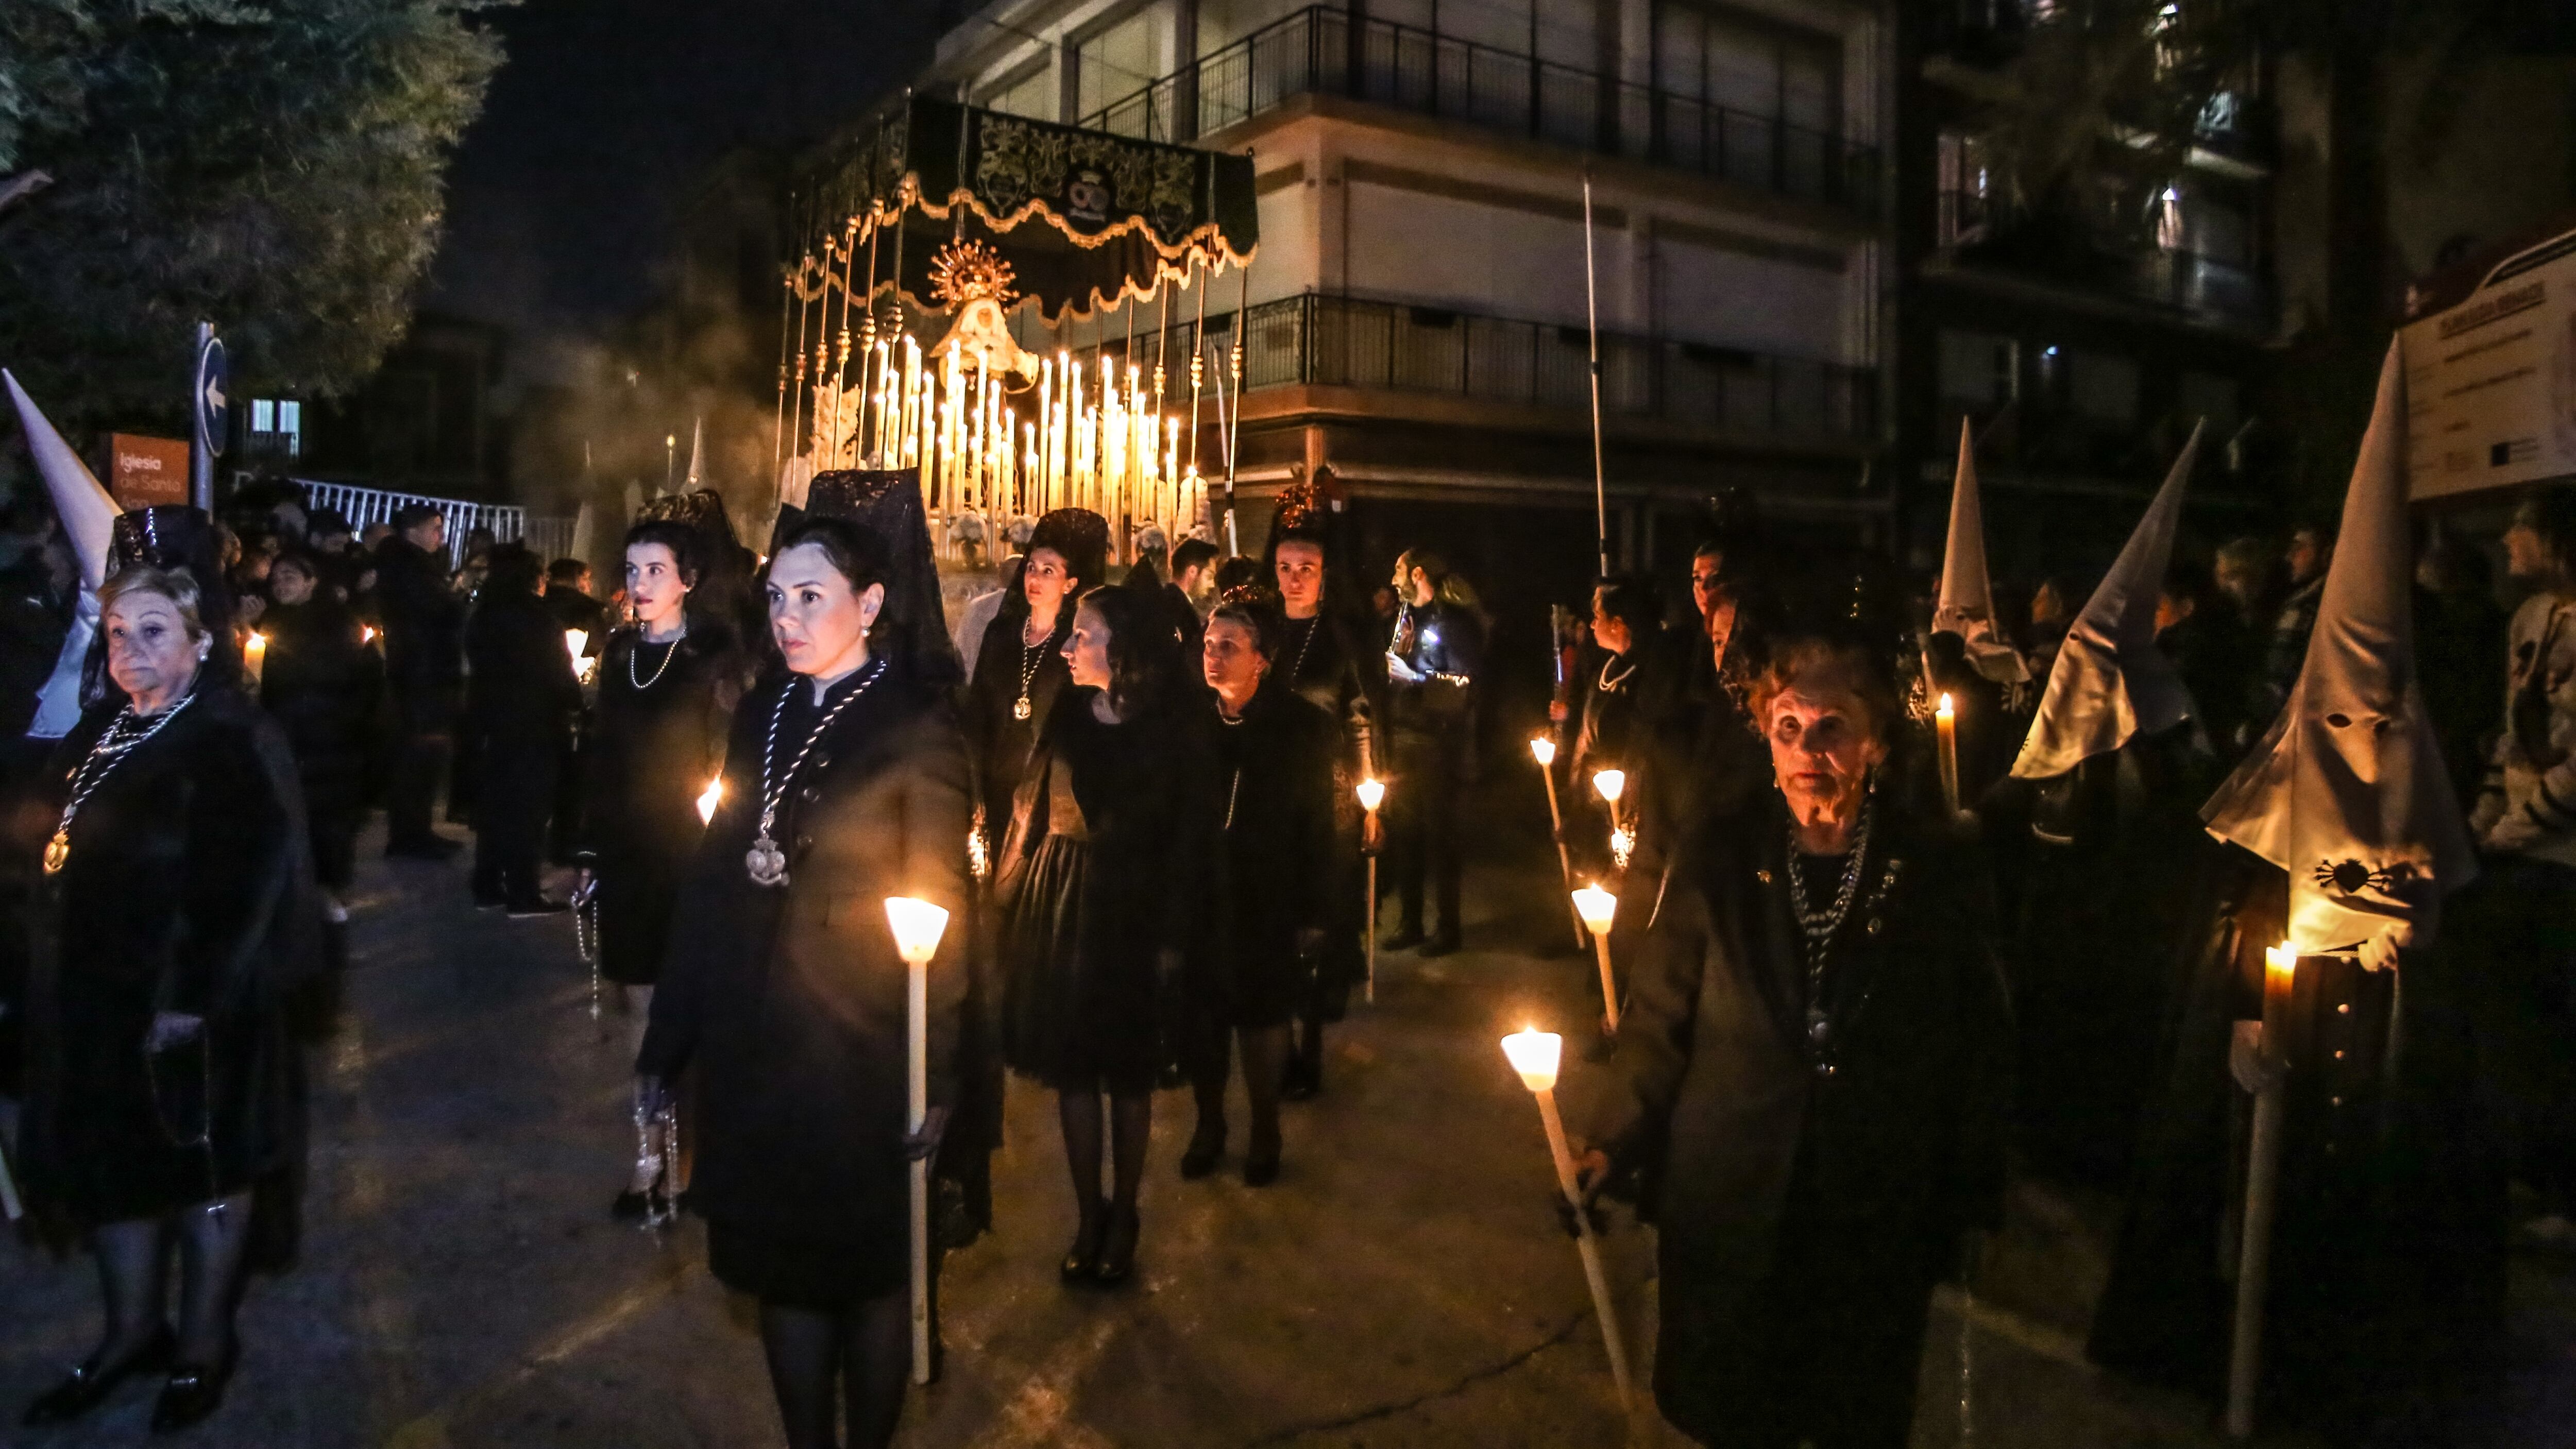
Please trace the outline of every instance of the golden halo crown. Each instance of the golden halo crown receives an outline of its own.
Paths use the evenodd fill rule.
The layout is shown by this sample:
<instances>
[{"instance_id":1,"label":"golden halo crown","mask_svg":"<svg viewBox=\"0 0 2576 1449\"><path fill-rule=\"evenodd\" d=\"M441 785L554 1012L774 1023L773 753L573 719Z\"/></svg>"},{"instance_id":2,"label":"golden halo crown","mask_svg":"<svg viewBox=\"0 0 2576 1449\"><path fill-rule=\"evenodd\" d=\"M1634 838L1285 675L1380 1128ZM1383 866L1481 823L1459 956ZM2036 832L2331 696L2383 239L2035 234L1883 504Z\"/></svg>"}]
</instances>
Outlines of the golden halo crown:
<instances>
[{"instance_id":1,"label":"golden halo crown","mask_svg":"<svg viewBox=\"0 0 2576 1449\"><path fill-rule=\"evenodd\" d=\"M947 242L933 257L930 272L930 288L933 299L952 309L979 298L989 298L1006 307L1017 295L1014 289L1015 268L981 240Z\"/></svg>"}]
</instances>

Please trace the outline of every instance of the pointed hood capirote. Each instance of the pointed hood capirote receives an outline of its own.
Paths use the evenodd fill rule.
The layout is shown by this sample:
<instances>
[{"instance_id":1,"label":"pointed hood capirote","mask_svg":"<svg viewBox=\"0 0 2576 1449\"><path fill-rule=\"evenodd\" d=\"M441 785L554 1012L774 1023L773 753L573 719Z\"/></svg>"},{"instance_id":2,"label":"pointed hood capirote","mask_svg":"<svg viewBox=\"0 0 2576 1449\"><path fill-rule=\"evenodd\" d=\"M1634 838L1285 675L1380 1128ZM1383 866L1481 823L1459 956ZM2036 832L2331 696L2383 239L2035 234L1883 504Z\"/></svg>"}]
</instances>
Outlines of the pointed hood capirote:
<instances>
[{"instance_id":1,"label":"pointed hood capirote","mask_svg":"<svg viewBox=\"0 0 2576 1449\"><path fill-rule=\"evenodd\" d=\"M36 739L60 739L78 723L82 705L84 670L98 624L97 590L104 580L120 508L7 370L0 369L27 441L80 570L80 597L53 670L39 693L39 705L26 733Z\"/></svg>"},{"instance_id":2,"label":"pointed hood capirote","mask_svg":"<svg viewBox=\"0 0 2576 1449\"><path fill-rule=\"evenodd\" d=\"M2177 533L2184 497L2203 431L2197 424L2162 486L2113 565L2071 625L2059 651L2029 735L2010 772L2015 778L2038 779L2066 773L2090 757L2119 749L2139 734L2155 734L2183 722L2193 713L2189 691L2156 642L2155 612Z\"/></svg>"},{"instance_id":3,"label":"pointed hood capirote","mask_svg":"<svg viewBox=\"0 0 2576 1449\"><path fill-rule=\"evenodd\" d=\"M2020 683L2029 677L2028 661L2000 635L1994 616L1970 421L1963 417L1939 597L1932 624L1933 631L1957 632L1966 642L1969 661L1979 674L1998 684Z\"/></svg>"},{"instance_id":4,"label":"pointed hood capirote","mask_svg":"<svg viewBox=\"0 0 2576 1449\"><path fill-rule=\"evenodd\" d=\"M2411 613L2412 559L2406 507L2406 389L2399 349L2392 343L2384 362L2374 412L2361 446L2302 670L2279 719L2201 812L2209 831L2287 870L2290 890L2289 939L2303 954L2340 950L2388 935L2398 943L2430 944L2441 896L2475 876L2476 863L2416 677Z\"/></svg>"}]
</instances>

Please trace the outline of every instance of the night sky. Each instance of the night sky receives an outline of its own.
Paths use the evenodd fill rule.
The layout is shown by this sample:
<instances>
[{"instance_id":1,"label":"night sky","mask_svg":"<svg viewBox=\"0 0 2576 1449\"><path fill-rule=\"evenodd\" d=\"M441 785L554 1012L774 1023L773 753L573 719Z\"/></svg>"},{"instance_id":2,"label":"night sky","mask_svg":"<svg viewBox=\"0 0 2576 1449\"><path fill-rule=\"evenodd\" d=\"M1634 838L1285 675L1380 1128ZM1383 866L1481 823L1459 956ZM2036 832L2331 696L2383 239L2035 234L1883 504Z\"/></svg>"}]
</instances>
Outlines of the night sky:
<instances>
[{"instance_id":1,"label":"night sky","mask_svg":"<svg viewBox=\"0 0 2576 1449\"><path fill-rule=\"evenodd\" d=\"M521 342L592 332L651 299L670 248L674 206L709 164L737 144L789 148L824 134L915 73L928 57L938 6L930 0L528 0L495 15L508 55L451 171L445 237L423 305L509 326Z\"/></svg>"}]
</instances>

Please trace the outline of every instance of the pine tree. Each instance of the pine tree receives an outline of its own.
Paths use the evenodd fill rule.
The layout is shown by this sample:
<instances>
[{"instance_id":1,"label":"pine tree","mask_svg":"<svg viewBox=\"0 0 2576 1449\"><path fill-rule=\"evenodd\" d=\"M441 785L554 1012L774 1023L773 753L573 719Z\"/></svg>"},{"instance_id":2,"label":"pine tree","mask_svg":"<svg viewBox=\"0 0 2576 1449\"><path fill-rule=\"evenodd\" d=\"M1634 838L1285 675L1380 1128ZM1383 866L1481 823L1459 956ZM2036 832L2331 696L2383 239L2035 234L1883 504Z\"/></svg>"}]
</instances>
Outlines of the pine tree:
<instances>
[{"instance_id":1,"label":"pine tree","mask_svg":"<svg viewBox=\"0 0 2576 1449\"><path fill-rule=\"evenodd\" d=\"M447 162L502 55L497 37L470 19L489 0L8 0L0 5L0 198L0 258L0 356L69 426L178 422L194 322L216 320L231 348L238 388L328 396L362 382L407 327L412 295L437 244Z\"/></svg>"}]
</instances>

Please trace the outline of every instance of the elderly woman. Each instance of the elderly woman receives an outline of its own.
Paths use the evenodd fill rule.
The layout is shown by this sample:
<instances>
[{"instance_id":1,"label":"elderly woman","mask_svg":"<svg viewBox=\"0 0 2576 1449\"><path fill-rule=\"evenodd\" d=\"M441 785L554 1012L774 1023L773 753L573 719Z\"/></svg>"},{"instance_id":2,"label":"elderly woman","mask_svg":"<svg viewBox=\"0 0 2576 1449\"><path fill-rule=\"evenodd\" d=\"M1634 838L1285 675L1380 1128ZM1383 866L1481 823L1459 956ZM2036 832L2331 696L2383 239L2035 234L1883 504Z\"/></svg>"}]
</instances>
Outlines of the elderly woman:
<instances>
[{"instance_id":1,"label":"elderly woman","mask_svg":"<svg viewBox=\"0 0 2576 1449\"><path fill-rule=\"evenodd\" d=\"M1994 1223L2000 1206L2007 1008L1976 917L1967 855L1901 813L1892 791L1872 789L1896 716L1890 690L1863 649L1808 640L1781 649L1753 691L1777 786L1741 814L1710 819L1679 860L1588 1120L1590 1177L1642 1166L1659 1230L1661 1328L1654 1382L1664 1416L1699 1442L1733 1447L1906 1445L1931 1288L1956 1260L1964 1231Z\"/></svg>"},{"instance_id":2,"label":"elderly woman","mask_svg":"<svg viewBox=\"0 0 2576 1449\"><path fill-rule=\"evenodd\" d=\"M1199 1027L1189 1067L1197 1104L1197 1126L1179 1165L1182 1178L1201 1179L1214 1170L1226 1144L1225 1100L1234 1045L1240 1044L1251 1122L1242 1180L1254 1188L1276 1181L1281 1157L1280 1107L1291 1020L1305 1000L1336 904L1334 764L1340 741L1334 718L1296 692L1264 687L1285 632L1278 614L1256 598L1223 602L1209 619L1202 638L1202 675L1209 690L1190 709L1207 748L1200 752L1193 817L1216 838L1199 859L1208 887L1192 950L1191 1002Z\"/></svg>"},{"instance_id":3,"label":"elderly woman","mask_svg":"<svg viewBox=\"0 0 2576 1449\"><path fill-rule=\"evenodd\" d=\"M759 1300L760 1331L789 1449L836 1447L845 1399L852 1447L890 1443L903 1406L908 1355L908 1161L932 1154L954 1090L951 1066L965 984L962 931L946 935L928 974L930 1118L919 1136L908 1135L906 970L883 903L890 897L921 898L963 916L969 800L964 747L946 700L914 680L870 635L885 634L887 547L870 528L826 517L788 531L767 572L770 629L786 667L746 695L732 725L722 800L694 857L637 1064L639 1100L652 1116L684 1069L696 1066L703 1133L687 1201L708 1223L708 1267L726 1286Z\"/></svg>"},{"instance_id":4,"label":"elderly woman","mask_svg":"<svg viewBox=\"0 0 2576 1449\"><path fill-rule=\"evenodd\" d=\"M165 1432L200 1422L219 1406L239 1351L231 1320L251 1235L253 1182L288 1165L296 1152L297 1074L280 997L310 961L318 920L295 764L279 725L207 665L215 642L200 617L198 585L186 573L129 565L100 590L107 669L120 695L92 709L55 758L56 828L44 851L28 1002L29 1075L20 1144L28 1198L49 1216L89 1229L108 1318L101 1347L26 1411L28 1424L64 1422L97 1406L127 1376L168 1370L152 1425ZM175 1336L164 1312L167 1249L177 1241L183 1293Z\"/></svg>"}]
</instances>

